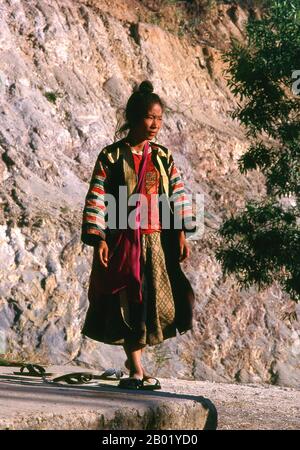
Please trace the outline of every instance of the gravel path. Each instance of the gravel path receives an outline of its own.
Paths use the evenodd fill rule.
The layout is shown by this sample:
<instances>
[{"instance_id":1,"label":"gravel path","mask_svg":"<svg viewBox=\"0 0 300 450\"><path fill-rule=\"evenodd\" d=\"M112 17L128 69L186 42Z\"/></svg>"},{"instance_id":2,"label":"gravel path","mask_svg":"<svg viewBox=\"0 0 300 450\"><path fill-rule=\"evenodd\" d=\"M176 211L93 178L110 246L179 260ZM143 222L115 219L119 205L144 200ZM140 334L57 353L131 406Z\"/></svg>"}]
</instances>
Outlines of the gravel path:
<instances>
[{"instance_id":1,"label":"gravel path","mask_svg":"<svg viewBox=\"0 0 300 450\"><path fill-rule=\"evenodd\" d=\"M269 430L300 429L300 390L286 387L281 387L269 385L263 385L249 384L245 385L237 384L228 384L198 381L173 380L167 379L161 381L163 389L172 392L196 395L200 395L207 398L213 402L217 409L218 413L218 429L232 429L236 430L243 429L260 430L267 429Z\"/></svg>"},{"instance_id":2,"label":"gravel path","mask_svg":"<svg viewBox=\"0 0 300 450\"><path fill-rule=\"evenodd\" d=\"M179 394L185 398L195 400L194 396L200 396L210 400L217 409L218 417L218 430L238 430L242 429L257 430L285 430L300 429L300 390L292 388L281 386L250 384L231 384L206 381L195 381L171 378L166 379L160 378L162 390L156 392L159 396L167 393L166 398L173 402L175 398L167 394ZM44 385L40 379L28 379L12 375L14 367L1 367L2 381L8 376L15 395L23 387L38 389L40 396L50 394L49 387ZM48 366L49 371L59 374L83 370L81 367L66 366ZM39 403L39 398L36 394L30 403L23 393L18 399L24 402L22 409L26 406L28 412L34 407L34 403ZM130 395L124 399L124 407L130 406L135 397ZM92 396L89 401L96 401L98 394L88 393ZM63 407L61 398L57 398L57 406ZM6 407L14 408L12 400ZM78 392L82 393L85 386L80 386ZM42 385L45 389L41 390Z\"/></svg>"}]
</instances>

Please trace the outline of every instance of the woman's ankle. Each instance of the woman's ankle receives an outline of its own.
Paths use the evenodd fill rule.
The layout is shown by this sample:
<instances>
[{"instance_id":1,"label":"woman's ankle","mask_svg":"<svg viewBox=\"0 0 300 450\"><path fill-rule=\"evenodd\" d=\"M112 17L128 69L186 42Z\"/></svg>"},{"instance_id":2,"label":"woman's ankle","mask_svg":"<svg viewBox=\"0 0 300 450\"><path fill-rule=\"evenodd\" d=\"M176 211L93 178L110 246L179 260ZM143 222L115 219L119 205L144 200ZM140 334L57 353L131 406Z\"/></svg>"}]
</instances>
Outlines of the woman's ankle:
<instances>
[{"instance_id":1,"label":"woman's ankle","mask_svg":"<svg viewBox=\"0 0 300 450\"><path fill-rule=\"evenodd\" d=\"M139 371L135 370L131 370L133 371L130 371L130 376L129 374L130 378L144 379L143 378L143 371L137 370Z\"/></svg>"}]
</instances>

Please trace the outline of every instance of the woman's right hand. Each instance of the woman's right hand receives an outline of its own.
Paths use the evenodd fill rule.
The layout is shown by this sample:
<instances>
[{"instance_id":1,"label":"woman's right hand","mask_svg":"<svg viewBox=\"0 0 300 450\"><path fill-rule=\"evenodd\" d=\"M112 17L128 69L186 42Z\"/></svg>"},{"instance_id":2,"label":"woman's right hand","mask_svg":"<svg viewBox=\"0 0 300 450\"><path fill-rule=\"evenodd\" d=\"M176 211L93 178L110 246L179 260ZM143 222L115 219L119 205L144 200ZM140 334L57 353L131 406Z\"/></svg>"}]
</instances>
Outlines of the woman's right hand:
<instances>
[{"instance_id":1,"label":"woman's right hand","mask_svg":"<svg viewBox=\"0 0 300 450\"><path fill-rule=\"evenodd\" d=\"M109 250L106 241L102 240L101 241L99 245L98 250L100 265L106 268L108 267L108 252Z\"/></svg>"}]
</instances>

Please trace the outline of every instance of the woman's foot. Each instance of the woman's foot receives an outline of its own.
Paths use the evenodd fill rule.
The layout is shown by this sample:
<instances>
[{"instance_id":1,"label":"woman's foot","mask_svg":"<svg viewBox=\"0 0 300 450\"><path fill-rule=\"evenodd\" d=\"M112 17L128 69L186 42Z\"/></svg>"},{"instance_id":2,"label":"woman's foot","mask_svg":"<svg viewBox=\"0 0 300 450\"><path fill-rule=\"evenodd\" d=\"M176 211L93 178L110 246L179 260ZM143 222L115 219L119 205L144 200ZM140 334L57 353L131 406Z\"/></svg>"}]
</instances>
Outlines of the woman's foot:
<instances>
[{"instance_id":1,"label":"woman's foot","mask_svg":"<svg viewBox=\"0 0 300 450\"><path fill-rule=\"evenodd\" d=\"M145 381L146 381L153 378L151 375L146 372L143 366L141 366L142 368L142 373L140 372L138 372L136 376L133 375L135 372L131 370L130 364L128 360L129 359L127 359L124 364L126 368L130 371L130 377L133 377L141 379Z\"/></svg>"}]
</instances>

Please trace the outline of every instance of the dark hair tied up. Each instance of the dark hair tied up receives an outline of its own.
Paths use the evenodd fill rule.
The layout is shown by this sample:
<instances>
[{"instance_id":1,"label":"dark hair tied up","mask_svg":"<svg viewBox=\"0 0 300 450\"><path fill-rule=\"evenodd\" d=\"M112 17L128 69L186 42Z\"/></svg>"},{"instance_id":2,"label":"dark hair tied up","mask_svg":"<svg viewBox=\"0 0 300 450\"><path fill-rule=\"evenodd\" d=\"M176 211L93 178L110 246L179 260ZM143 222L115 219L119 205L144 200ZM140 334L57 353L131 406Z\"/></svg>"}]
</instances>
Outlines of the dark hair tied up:
<instances>
[{"instance_id":1,"label":"dark hair tied up","mask_svg":"<svg viewBox=\"0 0 300 450\"><path fill-rule=\"evenodd\" d=\"M139 86L138 92L145 94L150 93L152 93L154 89L152 83L148 80L144 80Z\"/></svg>"},{"instance_id":2,"label":"dark hair tied up","mask_svg":"<svg viewBox=\"0 0 300 450\"><path fill-rule=\"evenodd\" d=\"M153 87L152 83L148 80L144 80L140 84L137 90L136 87L134 91L129 98L126 106L125 115L126 122L118 129L116 133L116 137L126 130L131 129L137 125L146 115L152 105L158 103L164 111L165 106L164 103L158 95L153 92Z\"/></svg>"}]
</instances>

